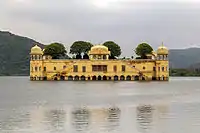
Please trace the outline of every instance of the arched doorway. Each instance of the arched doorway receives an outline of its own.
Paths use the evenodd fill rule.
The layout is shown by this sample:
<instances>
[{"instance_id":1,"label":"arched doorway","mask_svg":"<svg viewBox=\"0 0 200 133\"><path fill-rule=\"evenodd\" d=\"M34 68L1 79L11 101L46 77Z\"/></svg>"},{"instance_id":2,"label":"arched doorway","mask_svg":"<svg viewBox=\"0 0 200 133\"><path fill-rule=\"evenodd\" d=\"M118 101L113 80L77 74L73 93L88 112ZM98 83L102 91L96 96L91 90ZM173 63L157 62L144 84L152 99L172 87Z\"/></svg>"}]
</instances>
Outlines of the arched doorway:
<instances>
[{"instance_id":1,"label":"arched doorway","mask_svg":"<svg viewBox=\"0 0 200 133\"><path fill-rule=\"evenodd\" d=\"M107 76L103 76L103 80L106 81L107 80Z\"/></svg>"},{"instance_id":2,"label":"arched doorway","mask_svg":"<svg viewBox=\"0 0 200 133\"><path fill-rule=\"evenodd\" d=\"M60 79L62 81L66 80L65 79L65 76L61 76Z\"/></svg>"},{"instance_id":3,"label":"arched doorway","mask_svg":"<svg viewBox=\"0 0 200 133\"><path fill-rule=\"evenodd\" d=\"M126 78L127 81L131 81L131 76L129 74Z\"/></svg>"},{"instance_id":4,"label":"arched doorway","mask_svg":"<svg viewBox=\"0 0 200 133\"><path fill-rule=\"evenodd\" d=\"M81 76L81 80L83 81L87 79L86 78L85 76Z\"/></svg>"},{"instance_id":5,"label":"arched doorway","mask_svg":"<svg viewBox=\"0 0 200 133\"><path fill-rule=\"evenodd\" d=\"M98 76L98 79L99 81L103 79L102 78L101 76Z\"/></svg>"},{"instance_id":6,"label":"arched doorway","mask_svg":"<svg viewBox=\"0 0 200 133\"><path fill-rule=\"evenodd\" d=\"M112 80L112 77L107 78L110 80Z\"/></svg>"},{"instance_id":7,"label":"arched doorway","mask_svg":"<svg viewBox=\"0 0 200 133\"><path fill-rule=\"evenodd\" d=\"M54 77L54 80L57 81L59 79L56 77Z\"/></svg>"},{"instance_id":8,"label":"arched doorway","mask_svg":"<svg viewBox=\"0 0 200 133\"><path fill-rule=\"evenodd\" d=\"M79 80L79 76L76 75L74 78L75 81L78 81Z\"/></svg>"},{"instance_id":9,"label":"arched doorway","mask_svg":"<svg viewBox=\"0 0 200 133\"><path fill-rule=\"evenodd\" d=\"M139 80L139 76L138 75L134 77L134 80L137 81Z\"/></svg>"},{"instance_id":10,"label":"arched doorway","mask_svg":"<svg viewBox=\"0 0 200 133\"><path fill-rule=\"evenodd\" d=\"M88 77L88 81L92 80L90 79L92 78Z\"/></svg>"},{"instance_id":11,"label":"arched doorway","mask_svg":"<svg viewBox=\"0 0 200 133\"><path fill-rule=\"evenodd\" d=\"M142 81L145 81L145 77L142 77Z\"/></svg>"},{"instance_id":12,"label":"arched doorway","mask_svg":"<svg viewBox=\"0 0 200 133\"><path fill-rule=\"evenodd\" d=\"M47 77L43 77L43 80L46 81L47 79Z\"/></svg>"},{"instance_id":13,"label":"arched doorway","mask_svg":"<svg viewBox=\"0 0 200 133\"><path fill-rule=\"evenodd\" d=\"M119 79L117 75L115 76L114 77L114 81L118 81L118 79Z\"/></svg>"},{"instance_id":14,"label":"arched doorway","mask_svg":"<svg viewBox=\"0 0 200 133\"><path fill-rule=\"evenodd\" d=\"M153 76L152 79L154 82L156 79L156 77Z\"/></svg>"},{"instance_id":15,"label":"arched doorway","mask_svg":"<svg viewBox=\"0 0 200 133\"><path fill-rule=\"evenodd\" d=\"M121 81L124 81L125 79L124 75L121 75L120 78Z\"/></svg>"},{"instance_id":16,"label":"arched doorway","mask_svg":"<svg viewBox=\"0 0 200 133\"><path fill-rule=\"evenodd\" d=\"M96 76L94 76L93 75L92 80L97 80Z\"/></svg>"},{"instance_id":17,"label":"arched doorway","mask_svg":"<svg viewBox=\"0 0 200 133\"><path fill-rule=\"evenodd\" d=\"M71 81L73 81L73 76L68 76L68 80Z\"/></svg>"}]
</instances>

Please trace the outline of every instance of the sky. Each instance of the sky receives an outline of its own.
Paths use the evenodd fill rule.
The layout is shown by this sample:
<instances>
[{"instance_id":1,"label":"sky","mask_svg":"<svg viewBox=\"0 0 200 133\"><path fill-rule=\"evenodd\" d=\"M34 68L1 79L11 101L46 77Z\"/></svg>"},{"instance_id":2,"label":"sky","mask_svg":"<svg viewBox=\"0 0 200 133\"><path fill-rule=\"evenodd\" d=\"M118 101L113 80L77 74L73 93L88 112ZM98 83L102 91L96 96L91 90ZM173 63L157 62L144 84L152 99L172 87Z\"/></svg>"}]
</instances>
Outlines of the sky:
<instances>
[{"instance_id":1,"label":"sky","mask_svg":"<svg viewBox=\"0 0 200 133\"><path fill-rule=\"evenodd\" d=\"M89 41L94 44L101 44L106 41L110 40L114 41L121 46L123 52L122 55L126 56L130 56L137 45L142 42L148 42L155 50L163 42L165 46L171 49L192 47L199 46L200 48L200 0L0 0L0 31L9 31L15 34L28 37L44 44L48 44L54 42L64 43L68 50L70 46L73 42L78 40Z\"/></svg>"}]
</instances>

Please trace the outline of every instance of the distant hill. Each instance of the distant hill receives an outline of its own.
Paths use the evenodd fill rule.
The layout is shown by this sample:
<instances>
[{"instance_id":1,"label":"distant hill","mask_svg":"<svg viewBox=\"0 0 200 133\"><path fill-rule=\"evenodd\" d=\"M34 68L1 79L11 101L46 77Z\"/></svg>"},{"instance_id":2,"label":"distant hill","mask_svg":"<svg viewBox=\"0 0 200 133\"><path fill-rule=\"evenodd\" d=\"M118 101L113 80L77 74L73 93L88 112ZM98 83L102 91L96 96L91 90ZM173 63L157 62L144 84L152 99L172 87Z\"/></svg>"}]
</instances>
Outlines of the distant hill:
<instances>
[{"instance_id":1,"label":"distant hill","mask_svg":"<svg viewBox=\"0 0 200 133\"><path fill-rule=\"evenodd\" d=\"M170 65L171 68L187 68L191 67L191 65L200 63L200 48L189 48L187 49L173 49L169 51L169 55Z\"/></svg>"},{"instance_id":2,"label":"distant hill","mask_svg":"<svg viewBox=\"0 0 200 133\"><path fill-rule=\"evenodd\" d=\"M0 31L0 75L29 75L29 54L31 47L37 44L41 47L42 47L43 49L44 45L36 41L29 38L16 35L13 34L9 32L6 32ZM170 67L173 68L200 68L200 48L191 48L187 49L174 49L170 50L170 56L169 54L170 63Z\"/></svg>"},{"instance_id":3,"label":"distant hill","mask_svg":"<svg viewBox=\"0 0 200 133\"><path fill-rule=\"evenodd\" d=\"M4 32L0 31L0 75L29 75L29 54L30 50L33 45L37 44L41 47L44 47L44 45L38 42L33 40L26 37L22 37L17 35L15 35L9 32Z\"/></svg>"}]
</instances>

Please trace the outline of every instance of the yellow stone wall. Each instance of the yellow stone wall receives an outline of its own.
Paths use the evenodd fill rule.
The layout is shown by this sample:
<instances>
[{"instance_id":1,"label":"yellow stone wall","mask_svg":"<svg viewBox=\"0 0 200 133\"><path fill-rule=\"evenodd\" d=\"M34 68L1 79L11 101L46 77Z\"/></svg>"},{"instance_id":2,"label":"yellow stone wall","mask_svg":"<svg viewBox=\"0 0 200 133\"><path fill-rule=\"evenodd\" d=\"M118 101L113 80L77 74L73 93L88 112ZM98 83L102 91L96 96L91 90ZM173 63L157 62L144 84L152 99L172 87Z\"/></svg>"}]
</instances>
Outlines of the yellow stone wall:
<instances>
[{"instance_id":1,"label":"yellow stone wall","mask_svg":"<svg viewBox=\"0 0 200 133\"><path fill-rule=\"evenodd\" d=\"M163 61L155 60L55 60L51 59L53 60L47 60L31 61L30 64L30 77L47 77L48 80L54 80L55 77L57 77L59 81L59 76L55 76L55 75L60 73L65 76L66 77L65 79L67 80L67 77L71 75L73 77L77 76L82 77L80 76L91 77L95 75L104 77L102 76L112 77L112 81L115 75L119 76L120 77L122 75L126 77L130 75L132 79L133 80L134 80L133 76L140 76L139 73L140 71L145 79L146 80L151 80L154 75L157 79L162 76L168 79L169 75L168 66L168 62L167 60ZM92 69L92 65L107 65L107 72L93 72ZM74 64L78 66L78 72L73 72L73 68ZM122 65L126 65L126 71L122 73ZM86 66L86 72L82 72L82 66ZM117 66L117 72L114 72L113 67L113 66ZM34 67L38 67L38 71L35 71ZM153 67L156 67L156 73L154 70L153 72ZM46 71L44 73L44 67L46 67ZM65 70L62 66L66 66ZM162 67L164 67L164 71L162 71ZM56 70L53 70L55 66ZM65 72L65 74L62 74L62 72ZM40 71L39 67L41 67ZM160 70L159 72L159 68L160 66ZM33 72L32 70L33 67Z\"/></svg>"},{"instance_id":2,"label":"yellow stone wall","mask_svg":"<svg viewBox=\"0 0 200 133\"><path fill-rule=\"evenodd\" d=\"M79 79L84 76L87 80L92 80L92 76L96 76L98 80L98 76L101 76L101 80L106 77L106 80L116 80L117 75L119 81L121 76L125 77L125 81L127 76L131 77L131 80L144 80L148 81L153 80L162 80L167 81L169 78L169 74L168 49L162 45L158 48L157 53L153 52L153 53L147 56L152 58L148 59L144 59L126 60L110 60L108 59L110 52L106 46L100 45L93 46L89 52L90 59L86 60L85 59L79 60L71 60L67 59L63 60L57 60L53 59L49 56L44 56L41 48L36 45L31 49L30 58L31 56L30 67L30 76L31 80L69 80L69 76L75 77L79 77ZM92 70L92 65L103 65L107 66L107 72L98 71L98 72ZM78 65L78 72L74 72L74 65ZM82 72L82 68L84 65L86 68L86 72ZM114 66L117 66L117 72L114 71ZM125 66L125 72L122 71L122 66ZM94 58L92 58L98 56L102 58ZM104 59L103 57L108 57Z\"/></svg>"}]
</instances>

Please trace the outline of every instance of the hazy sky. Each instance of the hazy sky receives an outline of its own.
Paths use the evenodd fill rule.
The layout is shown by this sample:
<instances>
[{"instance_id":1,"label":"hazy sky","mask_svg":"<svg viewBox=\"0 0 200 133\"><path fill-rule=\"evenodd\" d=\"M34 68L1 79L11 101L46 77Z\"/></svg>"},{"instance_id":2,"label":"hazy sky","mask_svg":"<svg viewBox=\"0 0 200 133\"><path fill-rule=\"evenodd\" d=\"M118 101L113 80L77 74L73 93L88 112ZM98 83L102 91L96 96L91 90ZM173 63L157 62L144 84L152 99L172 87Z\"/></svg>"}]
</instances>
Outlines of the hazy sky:
<instances>
[{"instance_id":1,"label":"hazy sky","mask_svg":"<svg viewBox=\"0 0 200 133\"><path fill-rule=\"evenodd\" d=\"M123 55L130 55L137 44L144 41L150 43L155 49L161 44L162 40L166 46L170 48L183 48L193 46L200 46L200 0L0 0L0 30L10 31L13 33L32 38L42 43L47 44L55 41L63 43L68 47L76 40L85 40L90 41L95 44L102 43L107 40L112 40L118 43L122 47Z\"/></svg>"}]
</instances>

